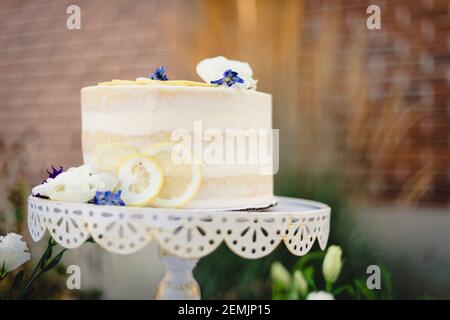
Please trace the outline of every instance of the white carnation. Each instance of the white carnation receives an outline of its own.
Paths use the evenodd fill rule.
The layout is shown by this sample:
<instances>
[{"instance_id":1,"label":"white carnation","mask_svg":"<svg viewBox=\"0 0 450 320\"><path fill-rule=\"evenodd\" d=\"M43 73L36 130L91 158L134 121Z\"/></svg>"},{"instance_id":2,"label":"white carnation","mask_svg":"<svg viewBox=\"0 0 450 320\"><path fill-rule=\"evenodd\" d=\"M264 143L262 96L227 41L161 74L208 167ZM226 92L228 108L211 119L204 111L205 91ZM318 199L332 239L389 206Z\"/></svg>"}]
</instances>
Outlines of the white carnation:
<instances>
[{"instance_id":1,"label":"white carnation","mask_svg":"<svg viewBox=\"0 0 450 320\"><path fill-rule=\"evenodd\" d=\"M327 292L323 291L319 291L315 292L308 293L307 300L334 300L334 296L331 294Z\"/></svg>"},{"instance_id":2,"label":"white carnation","mask_svg":"<svg viewBox=\"0 0 450 320\"><path fill-rule=\"evenodd\" d=\"M92 167L89 164L74 168L70 168L53 179L49 178L42 184L32 189L33 194L38 194L49 197L51 200L71 202L87 202L94 198L96 191L112 191L116 186L118 181L114 174L106 173L93 173Z\"/></svg>"},{"instance_id":3,"label":"white carnation","mask_svg":"<svg viewBox=\"0 0 450 320\"><path fill-rule=\"evenodd\" d=\"M22 240L22 236L18 234L13 233L9 233L4 236L0 236L0 271L3 269L4 274L14 270L20 266L24 263L30 260L31 256L28 250L26 242Z\"/></svg>"}]
</instances>

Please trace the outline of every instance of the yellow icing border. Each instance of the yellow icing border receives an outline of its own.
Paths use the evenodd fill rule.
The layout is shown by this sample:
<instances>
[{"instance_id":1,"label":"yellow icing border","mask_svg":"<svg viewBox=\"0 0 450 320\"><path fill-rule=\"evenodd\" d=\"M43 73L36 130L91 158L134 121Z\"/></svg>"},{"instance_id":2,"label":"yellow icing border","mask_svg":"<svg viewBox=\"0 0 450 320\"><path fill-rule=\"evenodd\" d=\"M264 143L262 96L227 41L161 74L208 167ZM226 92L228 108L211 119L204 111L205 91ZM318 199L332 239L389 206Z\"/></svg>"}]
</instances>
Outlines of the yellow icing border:
<instances>
[{"instance_id":1,"label":"yellow icing border","mask_svg":"<svg viewBox=\"0 0 450 320\"><path fill-rule=\"evenodd\" d=\"M132 80L126 80L114 79L111 81L103 82L99 82L98 85L138 85L157 84L162 85L183 86L187 86L208 87L218 87L215 85L199 82L184 80L170 80L164 81L148 79Z\"/></svg>"}]
</instances>

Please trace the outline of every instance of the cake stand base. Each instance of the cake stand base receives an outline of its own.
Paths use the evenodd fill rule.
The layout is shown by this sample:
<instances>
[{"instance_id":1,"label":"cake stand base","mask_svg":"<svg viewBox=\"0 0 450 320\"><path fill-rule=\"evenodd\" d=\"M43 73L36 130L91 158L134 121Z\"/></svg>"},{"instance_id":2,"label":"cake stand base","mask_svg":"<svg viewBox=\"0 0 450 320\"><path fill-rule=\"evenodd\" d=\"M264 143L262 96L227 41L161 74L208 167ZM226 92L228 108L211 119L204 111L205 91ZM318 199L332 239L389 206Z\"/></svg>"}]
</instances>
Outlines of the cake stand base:
<instances>
[{"instance_id":1,"label":"cake stand base","mask_svg":"<svg viewBox=\"0 0 450 320\"><path fill-rule=\"evenodd\" d=\"M157 292L157 300L201 300L200 288L192 273L199 259L183 258L172 255L160 247L159 248L159 252L160 258L164 265L166 272L159 285Z\"/></svg>"}]
</instances>

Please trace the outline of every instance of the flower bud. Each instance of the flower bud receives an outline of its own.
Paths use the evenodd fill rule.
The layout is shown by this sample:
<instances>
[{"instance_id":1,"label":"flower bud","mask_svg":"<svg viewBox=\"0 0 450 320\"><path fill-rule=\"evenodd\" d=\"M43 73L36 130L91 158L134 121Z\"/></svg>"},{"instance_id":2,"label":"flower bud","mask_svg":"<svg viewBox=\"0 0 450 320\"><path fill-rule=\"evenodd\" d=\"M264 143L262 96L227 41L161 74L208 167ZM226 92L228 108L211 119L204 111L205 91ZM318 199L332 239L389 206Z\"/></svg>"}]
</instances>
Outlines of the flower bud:
<instances>
[{"instance_id":1,"label":"flower bud","mask_svg":"<svg viewBox=\"0 0 450 320\"><path fill-rule=\"evenodd\" d=\"M301 271L300 270L296 270L293 275L295 288L296 288L301 296L306 296L308 288L308 284Z\"/></svg>"},{"instance_id":2,"label":"flower bud","mask_svg":"<svg viewBox=\"0 0 450 320\"><path fill-rule=\"evenodd\" d=\"M271 276L274 282L281 285L286 288L290 287L291 283L291 276L290 274L283 265L279 262L274 262L271 267Z\"/></svg>"},{"instance_id":3,"label":"flower bud","mask_svg":"<svg viewBox=\"0 0 450 320\"><path fill-rule=\"evenodd\" d=\"M339 246L331 245L328 249L324 259L322 269L324 277L327 283L334 283L337 279L340 273L342 266L342 251Z\"/></svg>"}]
</instances>

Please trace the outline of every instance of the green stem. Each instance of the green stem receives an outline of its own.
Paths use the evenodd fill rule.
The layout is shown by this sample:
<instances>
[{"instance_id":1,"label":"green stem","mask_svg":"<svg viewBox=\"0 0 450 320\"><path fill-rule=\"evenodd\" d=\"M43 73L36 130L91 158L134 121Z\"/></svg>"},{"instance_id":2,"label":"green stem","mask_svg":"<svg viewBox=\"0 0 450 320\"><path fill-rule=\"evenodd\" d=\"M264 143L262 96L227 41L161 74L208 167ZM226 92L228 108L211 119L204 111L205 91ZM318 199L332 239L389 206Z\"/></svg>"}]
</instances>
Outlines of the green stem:
<instances>
[{"instance_id":1,"label":"green stem","mask_svg":"<svg viewBox=\"0 0 450 320\"><path fill-rule=\"evenodd\" d=\"M42 270L44 261L50 250L57 244L55 240L52 239L54 238L50 238L47 247L33 271L29 279L25 285L19 292L16 297L16 299L22 299L26 294L29 290L32 284L44 271ZM63 249L59 254L63 254L67 249Z\"/></svg>"},{"instance_id":2,"label":"green stem","mask_svg":"<svg viewBox=\"0 0 450 320\"><path fill-rule=\"evenodd\" d=\"M332 292L333 288L332 290L333 284L331 282L327 282L326 285L326 291L330 293L332 293Z\"/></svg>"},{"instance_id":3,"label":"green stem","mask_svg":"<svg viewBox=\"0 0 450 320\"><path fill-rule=\"evenodd\" d=\"M20 292L17 294L16 299L17 300L19 300L23 298L28 292L32 284L43 272L44 271L39 271L37 274L30 278L30 279Z\"/></svg>"},{"instance_id":4,"label":"green stem","mask_svg":"<svg viewBox=\"0 0 450 320\"><path fill-rule=\"evenodd\" d=\"M13 285L11 285L9 289L7 291L3 299L5 300L9 300L11 296L13 289Z\"/></svg>"},{"instance_id":5,"label":"green stem","mask_svg":"<svg viewBox=\"0 0 450 320\"><path fill-rule=\"evenodd\" d=\"M31 278L35 275L42 266L43 263L45 258L50 250L56 245L56 242L52 239L54 238L50 238L46 249L42 255L38 263L34 269L30 277Z\"/></svg>"},{"instance_id":6,"label":"green stem","mask_svg":"<svg viewBox=\"0 0 450 320\"><path fill-rule=\"evenodd\" d=\"M5 267L6 261L3 261L2 268L0 270L0 281L2 281L5 277L6 279L6 275L9 273L5 271Z\"/></svg>"}]
</instances>

